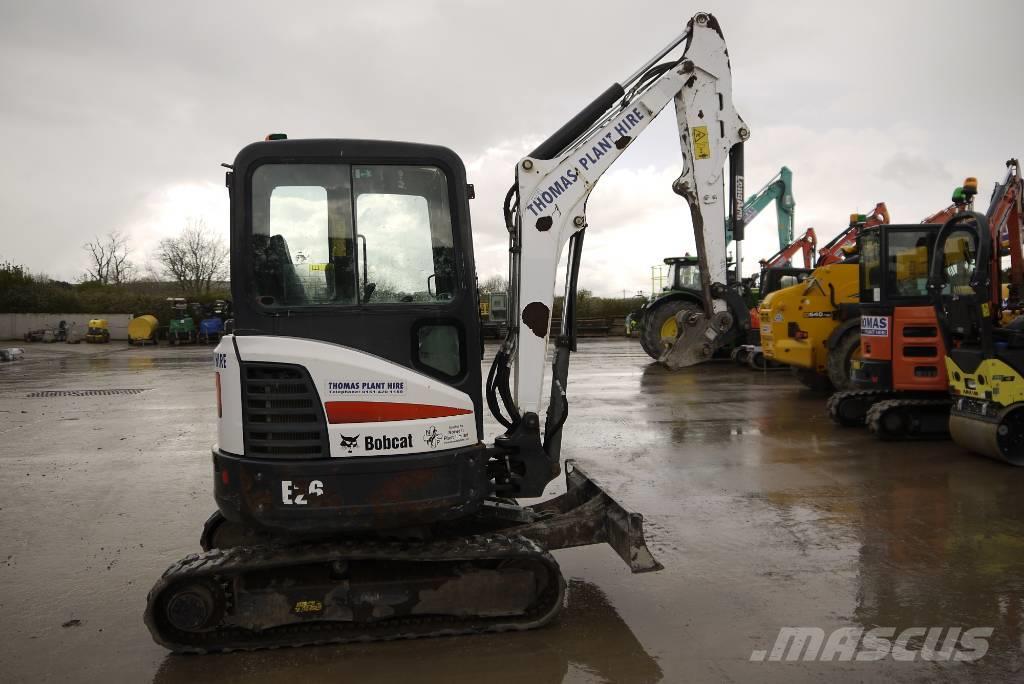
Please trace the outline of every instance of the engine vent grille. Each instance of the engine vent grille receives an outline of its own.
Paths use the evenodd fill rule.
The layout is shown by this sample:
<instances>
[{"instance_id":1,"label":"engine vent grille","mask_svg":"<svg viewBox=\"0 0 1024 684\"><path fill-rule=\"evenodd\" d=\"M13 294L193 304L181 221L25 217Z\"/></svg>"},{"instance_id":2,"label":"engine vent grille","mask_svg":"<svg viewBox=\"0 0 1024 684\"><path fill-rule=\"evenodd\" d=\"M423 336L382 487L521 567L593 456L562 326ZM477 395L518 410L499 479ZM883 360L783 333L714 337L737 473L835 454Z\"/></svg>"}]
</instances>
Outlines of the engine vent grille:
<instances>
[{"instance_id":1,"label":"engine vent grille","mask_svg":"<svg viewBox=\"0 0 1024 684\"><path fill-rule=\"evenodd\" d=\"M330 456L325 417L317 391L306 369L300 366L288 364L242 363L244 440L246 456L273 458L304 458Z\"/></svg>"}]
</instances>

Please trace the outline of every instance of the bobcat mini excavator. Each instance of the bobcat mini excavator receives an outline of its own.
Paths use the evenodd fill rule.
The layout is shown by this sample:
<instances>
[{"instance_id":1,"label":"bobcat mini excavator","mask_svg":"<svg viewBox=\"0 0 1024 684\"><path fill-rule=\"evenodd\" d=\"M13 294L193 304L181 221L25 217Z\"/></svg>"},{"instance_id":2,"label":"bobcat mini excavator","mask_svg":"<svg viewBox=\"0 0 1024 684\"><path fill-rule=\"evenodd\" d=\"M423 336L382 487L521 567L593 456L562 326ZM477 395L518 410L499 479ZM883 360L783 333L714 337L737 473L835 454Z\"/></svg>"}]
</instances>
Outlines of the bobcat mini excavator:
<instances>
[{"instance_id":1,"label":"bobcat mini excavator","mask_svg":"<svg viewBox=\"0 0 1024 684\"><path fill-rule=\"evenodd\" d=\"M566 586L551 549L609 543L636 573L661 568L645 545L642 516L624 510L578 467L566 462L567 493L537 505L520 506L516 497L539 497L561 470L561 434L568 415L566 388L570 353L576 347L571 306L555 340L546 419L541 420L548 331L559 253L569 244L565 302L574 302L589 196L597 180L666 105L674 100L684 169L672 188L689 203L701 257L706 307L680 322L682 355L709 355L731 323L724 243L727 204L742 216L742 143L750 134L733 107L728 50L716 18L703 12L690 19L685 31L633 75L613 85L518 163L505 210L510 236L510 328L481 391L477 298L468 201L472 195L461 159L447 148L421 144L344 139L288 140L278 134L242 149L226 175L231 201L231 274L236 327L214 350L219 440L213 448L214 492L218 509L202 531L202 551L176 562L163 574L149 594L145 619L155 641L177 652L199 652L531 629L549 623L562 606ZM490 446L483 441L484 403L506 429ZM731 188L723 187L727 159ZM742 238L742 219L732 229Z\"/></svg>"}]
</instances>

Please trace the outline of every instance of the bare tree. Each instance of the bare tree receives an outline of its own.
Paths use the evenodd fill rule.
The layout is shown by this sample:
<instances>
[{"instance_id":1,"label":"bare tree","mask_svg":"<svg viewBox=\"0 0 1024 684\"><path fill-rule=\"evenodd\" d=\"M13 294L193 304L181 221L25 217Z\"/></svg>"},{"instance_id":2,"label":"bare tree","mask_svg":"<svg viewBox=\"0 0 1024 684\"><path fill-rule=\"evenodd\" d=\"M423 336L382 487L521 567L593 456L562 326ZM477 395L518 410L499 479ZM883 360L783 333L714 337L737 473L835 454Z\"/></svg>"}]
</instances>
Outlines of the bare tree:
<instances>
[{"instance_id":1,"label":"bare tree","mask_svg":"<svg viewBox=\"0 0 1024 684\"><path fill-rule=\"evenodd\" d=\"M228 248L222 240L210 233L203 219L193 219L189 218L181 236L160 240L156 257L165 275L174 279L180 286L184 293L192 295L206 294L210 291L213 281L224 279L228 255Z\"/></svg>"},{"instance_id":2,"label":"bare tree","mask_svg":"<svg viewBox=\"0 0 1024 684\"><path fill-rule=\"evenodd\" d=\"M102 237L97 236L91 241L84 244L83 249L88 253L90 262L84 275L84 280L98 282L105 285L110 284L123 284L131 280L136 271L136 266L128 259L131 252L127 237L119 231L114 230Z\"/></svg>"},{"instance_id":3,"label":"bare tree","mask_svg":"<svg viewBox=\"0 0 1024 684\"><path fill-rule=\"evenodd\" d=\"M507 278L502 275L493 275L482 281L479 285L479 291L486 294L497 293L504 293L508 291L509 284Z\"/></svg>"}]
</instances>

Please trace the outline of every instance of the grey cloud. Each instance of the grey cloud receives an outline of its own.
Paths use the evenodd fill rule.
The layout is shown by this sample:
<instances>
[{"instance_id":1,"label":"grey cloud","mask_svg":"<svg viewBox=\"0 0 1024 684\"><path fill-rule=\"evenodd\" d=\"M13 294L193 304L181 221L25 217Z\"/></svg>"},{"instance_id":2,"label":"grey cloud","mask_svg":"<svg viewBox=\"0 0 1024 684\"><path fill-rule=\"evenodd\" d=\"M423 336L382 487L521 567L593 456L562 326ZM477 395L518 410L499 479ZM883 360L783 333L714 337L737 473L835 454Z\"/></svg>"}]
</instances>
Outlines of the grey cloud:
<instances>
[{"instance_id":1,"label":"grey cloud","mask_svg":"<svg viewBox=\"0 0 1024 684\"><path fill-rule=\"evenodd\" d=\"M271 130L298 136L359 137L428 141L448 145L471 163L505 141L544 137L614 80L623 77L681 28L693 12L705 8L718 14L730 46L737 105L753 130L747 173L754 184L785 162L797 173L798 209L843 216L860 197L885 194L892 206L934 205L924 182L946 186L964 170L984 178L1008 156L1023 153L1024 138L1015 115L1024 108L1016 55L1024 5L1013 2L975 2L966 17L963 4L868 2L835 7L827 3L624 2L462 1L247 3L43 2L0 5L0 127L5 137L4 163L0 165L0 255L63 278L75 277L82 264L81 243L96 233L132 226L138 244L150 244L155 198L174 186L216 184L224 178L217 164ZM499 255L505 236L500 217L501 195L513 177L510 165L473 172L487 190L473 204L480 254ZM583 273L586 288L620 290L649 273L649 255L624 249L620 264L598 258L604 240L595 229L586 242L595 254L594 269ZM618 168L678 170L679 154L669 111L623 158ZM634 196L596 198L609 216L644 216ZM675 225L664 239L658 226L646 226L647 242L667 241L663 254L675 253ZM858 146L844 141L831 150L827 130L863 131ZM909 178L910 170L886 167L903 159L922 174L918 186L906 186L888 174ZM851 167L844 182L825 183L827 165ZM914 159L935 160L939 166L918 168ZM948 169L942 180L928 177L932 169ZM897 132L917 130L910 145ZM486 268L500 269L504 258L492 258ZM226 217L206 217L211 226L222 225ZM608 225L608 240L619 235Z\"/></svg>"},{"instance_id":2,"label":"grey cloud","mask_svg":"<svg viewBox=\"0 0 1024 684\"><path fill-rule=\"evenodd\" d=\"M914 155L902 153L889 158L879 167L877 175L883 179L889 180L909 190L915 190L937 180L945 180L952 183L953 175L941 160Z\"/></svg>"}]
</instances>

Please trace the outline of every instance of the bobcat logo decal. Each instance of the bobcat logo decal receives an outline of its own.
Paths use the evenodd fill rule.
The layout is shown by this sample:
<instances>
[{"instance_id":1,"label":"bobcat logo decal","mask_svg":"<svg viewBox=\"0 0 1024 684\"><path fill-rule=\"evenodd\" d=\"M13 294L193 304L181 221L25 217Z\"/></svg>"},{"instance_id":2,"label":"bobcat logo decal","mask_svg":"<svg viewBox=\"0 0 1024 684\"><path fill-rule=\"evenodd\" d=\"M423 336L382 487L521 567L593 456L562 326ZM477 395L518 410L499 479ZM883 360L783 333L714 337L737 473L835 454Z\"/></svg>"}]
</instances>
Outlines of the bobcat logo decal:
<instances>
[{"instance_id":1,"label":"bobcat logo decal","mask_svg":"<svg viewBox=\"0 0 1024 684\"><path fill-rule=\"evenodd\" d=\"M353 453L353 449L358 446L359 435L352 437L348 437L344 435L340 435L341 440L340 445L342 448L347 449L348 453Z\"/></svg>"}]
</instances>

